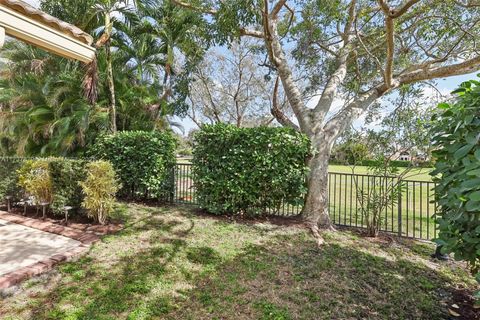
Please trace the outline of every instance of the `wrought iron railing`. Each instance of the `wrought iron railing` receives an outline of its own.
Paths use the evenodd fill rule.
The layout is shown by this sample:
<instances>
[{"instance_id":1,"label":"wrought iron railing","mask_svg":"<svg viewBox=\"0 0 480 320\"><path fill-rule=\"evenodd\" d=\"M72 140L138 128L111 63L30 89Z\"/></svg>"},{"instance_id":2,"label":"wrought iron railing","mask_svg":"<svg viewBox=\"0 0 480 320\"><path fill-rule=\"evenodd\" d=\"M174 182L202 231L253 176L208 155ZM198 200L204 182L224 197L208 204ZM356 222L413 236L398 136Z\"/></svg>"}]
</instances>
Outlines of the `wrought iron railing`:
<instances>
[{"instance_id":1,"label":"wrought iron railing","mask_svg":"<svg viewBox=\"0 0 480 320\"><path fill-rule=\"evenodd\" d=\"M380 184L397 185L400 189L391 197L386 197L390 203L384 206L381 215L379 226L380 231L391 233L404 237L429 240L436 236L435 216L436 204L434 200L434 191L435 183L431 181L412 180L408 179L398 181L396 177L388 177L360 174L338 173L330 172L329 177L329 206L330 216L335 225L364 228L367 226L363 209L366 205L362 200L361 196L370 194L373 188L381 188ZM174 172L175 186L173 202L185 204L199 205L196 197L191 163L177 163ZM295 206L286 204L275 210L274 214L284 216L294 216L300 214L302 205ZM394 190L385 187L384 189L393 194Z\"/></svg>"}]
</instances>

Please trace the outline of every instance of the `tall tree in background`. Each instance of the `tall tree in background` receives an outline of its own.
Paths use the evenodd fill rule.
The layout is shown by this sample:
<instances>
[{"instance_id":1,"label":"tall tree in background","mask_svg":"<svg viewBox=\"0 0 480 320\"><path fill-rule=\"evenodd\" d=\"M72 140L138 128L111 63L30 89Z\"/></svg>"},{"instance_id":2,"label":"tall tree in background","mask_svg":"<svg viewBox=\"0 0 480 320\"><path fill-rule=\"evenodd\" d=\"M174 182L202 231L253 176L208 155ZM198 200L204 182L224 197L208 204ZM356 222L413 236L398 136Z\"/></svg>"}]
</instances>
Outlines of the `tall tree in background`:
<instances>
[{"instance_id":1,"label":"tall tree in background","mask_svg":"<svg viewBox=\"0 0 480 320\"><path fill-rule=\"evenodd\" d=\"M204 123L230 123L239 127L270 124L274 119L270 112L272 107L271 92L274 84L264 77L268 69L260 67L264 63L263 56L257 52L257 43L248 39L241 39L232 44L230 48L217 48L208 52L193 74L194 78L190 85L189 95L190 107L188 114L189 118L200 127ZM286 107L284 99L282 108Z\"/></svg>"},{"instance_id":2,"label":"tall tree in background","mask_svg":"<svg viewBox=\"0 0 480 320\"><path fill-rule=\"evenodd\" d=\"M369 108L383 97L399 88L434 79L474 72L480 68L480 57L476 45L479 35L480 7L459 1L409 0L390 2L384 0L372 1L361 0L339 1L306 0L294 3L286 0L266 1L255 0L243 1L236 0L224 2L172 0L178 5L188 10L193 10L209 17L217 31L217 39L225 42L240 36L248 36L263 40L272 67L276 70L297 122L284 123L295 127L309 136L315 149L309 164L311 169L308 180L309 191L306 197L303 215L320 242L324 242L317 227L331 227L331 222L328 213L328 162L333 144L338 136ZM307 99L312 93L318 95L313 103L307 104ZM308 83L304 86L297 81L301 76ZM334 101L340 101L340 108L332 108ZM282 119L277 111L277 118Z\"/></svg>"}]
</instances>

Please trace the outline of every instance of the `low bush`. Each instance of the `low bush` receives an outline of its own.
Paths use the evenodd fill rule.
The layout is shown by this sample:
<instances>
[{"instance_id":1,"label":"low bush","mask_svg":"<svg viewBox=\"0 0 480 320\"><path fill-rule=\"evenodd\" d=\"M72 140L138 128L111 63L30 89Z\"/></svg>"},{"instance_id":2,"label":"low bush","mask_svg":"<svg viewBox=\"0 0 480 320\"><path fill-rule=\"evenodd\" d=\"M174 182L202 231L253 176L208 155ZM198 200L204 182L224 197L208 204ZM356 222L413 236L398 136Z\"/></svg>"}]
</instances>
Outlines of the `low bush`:
<instances>
[{"instance_id":1,"label":"low bush","mask_svg":"<svg viewBox=\"0 0 480 320\"><path fill-rule=\"evenodd\" d=\"M37 205L43 202L49 203L52 211L57 214L63 214L65 205L75 209L69 213L79 212L80 208L89 209L87 213L98 222L104 223L111 209L118 186L113 169L110 163L103 161L92 162L80 159L52 158L25 159L19 158L2 158L0 162L5 165L0 168L0 174L8 183L8 188L2 189L5 195L14 195L8 190L14 190L17 195L14 201L28 196L33 200L33 204ZM97 201L105 201L101 205Z\"/></svg>"},{"instance_id":2,"label":"low bush","mask_svg":"<svg viewBox=\"0 0 480 320\"><path fill-rule=\"evenodd\" d=\"M86 164L86 177L84 181L80 183L84 194L83 206L87 211L88 216L101 224L105 224L108 218L113 210L113 206L115 202L115 195L118 190L118 185L115 176L115 172L111 164L105 161L96 161Z\"/></svg>"},{"instance_id":3,"label":"low bush","mask_svg":"<svg viewBox=\"0 0 480 320\"><path fill-rule=\"evenodd\" d=\"M109 135L99 138L90 151L90 155L96 158L110 161L121 183L119 196L138 200L166 198L171 196L174 186L172 173L175 162L175 138L168 132L151 132L134 131L130 132L120 132L114 135Z\"/></svg>"},{"instance_id":4,"label":"low bush","mask_svg":"<svg viewBox=\"0 0 480 320\"><path fill-rule=\"evenodd\" d=\"M43 203L51 203L53 195L51 179L49 169L49 159L38 159L36 160L25 160L18 171L18 183L20 187L22 187L26 194L32 197L37 205Z\"/></svg>"},{"instance_id":5,"label":"low bush","mask_svg":"<svg viewBox=\"0 0 480 320\"><path fill-rule=\"evenodd\" d=\"M255 215L278 211L283 204L296 204L301 203L306 192L305 180L307 172L307 168L305 163L310 151L310 143L306 136L287 128L272 128L268 127L246 128L240 128L230 125L218 124L220 125L207 125L194 135L193 172L197 198L201 207L215 214L223 214L227 213Z\"/></svg>"}]
</instances>

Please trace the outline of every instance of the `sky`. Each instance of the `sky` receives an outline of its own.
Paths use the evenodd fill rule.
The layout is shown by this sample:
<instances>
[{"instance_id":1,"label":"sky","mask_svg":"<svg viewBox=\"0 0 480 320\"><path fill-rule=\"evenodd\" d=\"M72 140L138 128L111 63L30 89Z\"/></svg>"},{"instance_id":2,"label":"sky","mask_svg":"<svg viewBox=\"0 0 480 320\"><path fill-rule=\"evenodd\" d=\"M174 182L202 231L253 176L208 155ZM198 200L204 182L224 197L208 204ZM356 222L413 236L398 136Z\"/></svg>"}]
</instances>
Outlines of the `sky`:
<instances>
[{"instance_id":1,"label":"sky","mask_svg":"<svg viewBox=\"0 0 480 320\"><path fill-rule=\"evenodd\" d=\"M441 95L446 95L457 88L459 84L465 81L477 78L476 74L479 72L474 73L465 75L446 78L437 80L437 89L443 94ZM188 118L184 118L174 117L173 120L181 123L183 127L183 132L178 133L187 135L189 131L198 127ZM426 87L427 92L423 93L425 97L433 97L433 89ZM26 2L36 7L39 5L39 0L23 0ZM361 118L354 123L354 126L358 128L363 125L363 119ZM431 105L434 101L425 101L425 103ZM341 104L339 100L339 104Z\"/></svg>"}]
</instances>

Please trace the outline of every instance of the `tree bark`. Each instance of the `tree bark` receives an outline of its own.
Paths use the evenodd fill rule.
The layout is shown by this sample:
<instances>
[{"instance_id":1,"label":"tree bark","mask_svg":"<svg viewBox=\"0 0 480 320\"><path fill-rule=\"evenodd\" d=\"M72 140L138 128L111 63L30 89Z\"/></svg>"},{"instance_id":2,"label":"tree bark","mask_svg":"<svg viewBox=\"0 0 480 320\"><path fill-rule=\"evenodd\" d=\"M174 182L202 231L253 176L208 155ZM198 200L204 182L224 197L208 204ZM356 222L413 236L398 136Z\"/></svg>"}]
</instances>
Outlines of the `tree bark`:
<instances>
[{"instance_id":1,"label":"tree bark","mask_svg":"<svg viewBox=\"0 0 480 320\"><path fill-rule=\"evenodd\" d=\"M107 72L107 82L109 94L110 106L109 110L110 120L110 129L112 133L117 133L116 118L116 103L115 90L113 74L112 61L111 53L110 40L108 40L105 47L106 52Z\"/></svg>"},{"instance_id":2,"label":"tree bark","mask_svg":"<svg viewBox=\"0 0 480 320\"><path fill-rule=\"evenodd\" d=\"M309 226L311 228L331 228L332 226L331 220L329 214L328 205L329 201L328 196L328 167L332 143L325 141L314 144L316 151L316 153L309 159L308 164L310 171L307 180L308 191L305 200L305 204L302 211L302 217Z\"/></svg>"}]
</instances>

